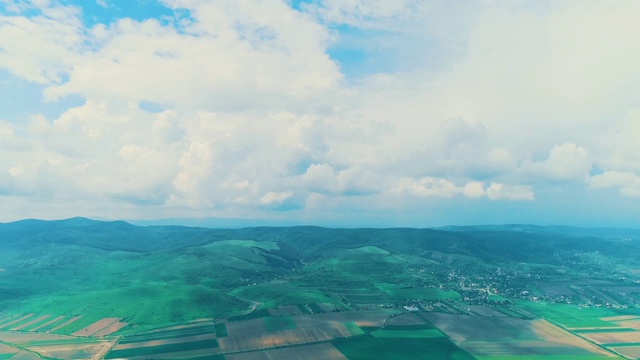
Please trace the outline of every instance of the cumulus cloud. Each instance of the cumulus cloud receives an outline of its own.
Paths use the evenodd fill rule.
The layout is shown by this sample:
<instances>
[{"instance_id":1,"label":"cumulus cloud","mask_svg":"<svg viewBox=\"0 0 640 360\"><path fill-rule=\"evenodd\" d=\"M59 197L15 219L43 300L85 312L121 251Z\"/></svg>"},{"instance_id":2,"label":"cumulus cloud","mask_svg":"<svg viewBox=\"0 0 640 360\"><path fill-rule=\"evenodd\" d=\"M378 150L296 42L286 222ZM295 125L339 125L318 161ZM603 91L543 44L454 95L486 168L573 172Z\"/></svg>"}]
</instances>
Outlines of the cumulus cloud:
<instances>
[{"instance_id":1,"label":"cumulus cloud","mask_svg":"<svg viewBox=\"0 0 640 360\"><path fill-rule=\"evenodd\" d=\"M527 161L522 167L523 171L535 177L549 179L553 181L584 181L588 180L592 162L588 151L584 148L572 143L562 143L564 144L554 146L550 151L547 159L542 161Z\"/></svg>"},{"instance_id":2,"label":"cumulus cloud","mask_svg":"<svg viewBox=\"0 0 640 360\"><path fill-rule=\"evenodd\" d=\"M0 68L7 69L17 76L30 81L48 85L59 84L68 73L75 59L84 39L84 31L80 17L80 10L72 6L66 6L47 1L31 1L29 2L10 2L6 5L9 10L18 13L11 15L0 14L0 50ZM29 11L39 12L37 16L28 16L22 14Z\"/></svg>"},{"instance_id":3,"label":"cumulus cloud","mask_svg":"<svg viewBox=\"0 0 640 360\"><path fill-rule=\"evenodd\" d=\"M286 199L290 198L293 194L292 192L288 191L284 192L269 192L263 196L260 200L262 204L267 204L278 203L282 204Z\"/></svg>"},{"instance_id":4,"label":"cumulus cloud","mask_svg":"<svg viewBox=\"0 0 640 360\"><path fill-rule=\"evenodd\" d=\"M607 188L611 187L619 189L620 194L631 197L640 197L640 175L630 172L605 171L604 173L591 177L590 184L592 188Z\"/></svg>"},{"instance_id":5,"label":"cumulus cloud","mask_svg":"<svg viewBox=\"0 0 640 360\"><path fill-rule=\"evenodd\" d=\"M531 186L519 185L507 185L500 183L492 182L486 189L484 183L476 181L470 181L463 185L457 185L453 182L442 178L425 177L418 179L406 178L401 180L398 185L394 190L397 193L406 193L417 196L426 197L440 197L449 198L460 195L469 198L479 198L486 197L491 200L527 201L534 200L534 194Z\"/></svg>"},{"instance_id":6,"label":"cumulus cloud","mask_svg":"<svg viewBox=\"0 0 640 360\"><path fill-rule=\"evenodd\" d=\"M535 199L535 197L532 189L530 186L518 185L507 185L499 183L491 183L486 191L488 199L495 200L525 201L531 201Z\"/></svg>"},{"instance_id":7,"label":"cumulus cloud","mask_svg":"<svg viewBox=\"0 0 640 360\"><path fill-rule=\"evenodd\" d=\"M137 102L146 101L178 107L182 109L217 110L225 111L288 104L311 97L319 97L334 87L341 77L336 65L324 52L328 36L327 31L307 17L295 11L280 1L271 0L262 2L235 2L165 1L172 8L189 10L192 18L165 25L156 19L137 21L126 18L106 26L97 24L83 40L96 44L80 54L60 54L62 58L70 58L69 81L49 87L44 93L52 101L71 94L102 99L124 99Z\"/></svg>"}]
</instances>

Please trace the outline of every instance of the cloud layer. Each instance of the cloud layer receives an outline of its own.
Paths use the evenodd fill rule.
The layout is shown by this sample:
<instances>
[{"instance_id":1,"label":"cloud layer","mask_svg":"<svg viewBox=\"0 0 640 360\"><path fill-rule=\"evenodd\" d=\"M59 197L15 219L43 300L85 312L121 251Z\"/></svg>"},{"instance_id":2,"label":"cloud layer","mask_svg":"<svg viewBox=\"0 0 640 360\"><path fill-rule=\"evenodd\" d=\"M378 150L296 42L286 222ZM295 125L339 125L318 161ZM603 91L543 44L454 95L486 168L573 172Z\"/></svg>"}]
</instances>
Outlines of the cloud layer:
<instances>
[{"instance_id":1,"label":"cloud layer","mask_svg":"<svg viewBox=\"0 0 640 360\"><path fill-rule=\"evenodd\" d=\"M640 62L640 2L555 2L494 4L379 0L313 0L294 6L283 0L247 0L231 1L161 0L172 16L130 17L126 14L107 22L88 22L93 15L79 2L1 0L0 5L0 92L15 111L0 112L0 220L28 217L55 218L79 215L115 218L224 217L288 219L312 223L368 225L440 225L446 223L505 222L588 223L594 214L578 207L614 197L620 210L602 214L602 224L636 224L627 216L640 195L640 71L636 64ZM355 61L365 76L352 77L344 64ZM340 57L329 55L337 48L354 51ZM391 60L372 67L370 62L382 56ZM566 214L557 208L559 199L564 199ZM544 217L539 214L552 205L556 209Z\"/></svg>"}]
</instances>

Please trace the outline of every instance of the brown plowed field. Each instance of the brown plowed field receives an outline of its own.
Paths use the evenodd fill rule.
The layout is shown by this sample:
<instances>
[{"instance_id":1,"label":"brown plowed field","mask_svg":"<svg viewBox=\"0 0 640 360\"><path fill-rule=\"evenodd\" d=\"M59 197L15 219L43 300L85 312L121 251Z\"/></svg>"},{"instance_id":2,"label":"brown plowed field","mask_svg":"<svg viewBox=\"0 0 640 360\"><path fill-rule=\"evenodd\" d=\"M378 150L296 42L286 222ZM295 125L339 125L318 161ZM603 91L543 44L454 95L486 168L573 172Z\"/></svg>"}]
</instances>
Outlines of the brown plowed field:
<instances>
[{"instance_id":1,"label":"brown plowed field","mask_svg":"<svg viewBox=\"0 0 640 360\"><path fill-rule=\"evenodd\" d=\"M127 325L127 323L125 322L120 322L118 321L97 332L92 336L99 337L100 337L108 335L113 333L121 329Z\"/></svg>"},{"instance_id":2,"label":"brown plowed field","mask_svg":"<svg viewBox=\"0 0 640 360\"><path fill-rule=\"evenodd\" d=\"M171 339L153 340L145 341L130 343L118 344L113 350L120 350L134 348L146 347L155 346L188 342L203 340L215 339L216 338L215 334L205 334L201 335L197 335L185 337L169 338Z\"/></svg>"},{"instance_id":3,"label":"brown plowed field","mask_svg":"<svg viewBox=\"0 0 640 360\"><path fill-rule=\"evenodd\" d=\"M327 333L317 328L298 328L300 329L274 331L262 333L225 337L217 339L222 352L236 352L256 350L270 348L286 346L330 340L331 338Z\"/></svg>"}]
</instances>

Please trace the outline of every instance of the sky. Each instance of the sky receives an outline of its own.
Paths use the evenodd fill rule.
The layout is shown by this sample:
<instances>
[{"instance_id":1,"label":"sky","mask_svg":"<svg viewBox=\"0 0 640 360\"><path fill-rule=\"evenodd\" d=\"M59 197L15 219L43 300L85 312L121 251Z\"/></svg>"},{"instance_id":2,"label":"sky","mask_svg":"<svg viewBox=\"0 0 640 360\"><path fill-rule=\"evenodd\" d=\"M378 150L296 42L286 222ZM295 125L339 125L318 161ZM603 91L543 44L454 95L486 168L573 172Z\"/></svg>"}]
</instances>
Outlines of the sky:
<instances>
[{"instance_id":1,"label":"sky","mask_svg":"<svg viewBox=\"0 0 640 360\"><path fill-rule=\"evenodd\" d=\"M0 222L29 218L54 219L82 216L111 219L229 218L330 226L429 226L516 223L640 227L640 41L640 1L592 1L296 0L0 0Z\"/></svg>"}]
</instances>

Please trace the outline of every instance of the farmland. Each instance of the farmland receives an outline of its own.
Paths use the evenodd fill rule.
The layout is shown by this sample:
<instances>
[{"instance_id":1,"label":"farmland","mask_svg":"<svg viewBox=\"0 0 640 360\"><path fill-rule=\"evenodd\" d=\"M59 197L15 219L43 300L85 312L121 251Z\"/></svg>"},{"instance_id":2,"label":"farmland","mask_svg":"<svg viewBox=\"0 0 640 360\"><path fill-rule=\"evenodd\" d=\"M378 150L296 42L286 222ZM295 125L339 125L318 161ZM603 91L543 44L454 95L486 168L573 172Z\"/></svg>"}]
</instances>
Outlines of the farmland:
<instances>
[{"instance_id":1,"label":"farmland","mask_svg":"<svg viewBox=\"0 0 640 360\"><path fill-rule=\"evenodd\" d=\"M138 227L122 222L111 223L74 218L67 221L0 224L0 327L0 358L166 358L263 359L270 358L331 359L404 358L496 359L550 357L554 359L635 358L640 350L640 261L631 254L640 253L640 233L634 231L590 236L588 230L535 227L488 227L432 229L329 229L310 227L282 228L208 229L172 227Z\"/></svg>"}]
</instances>

